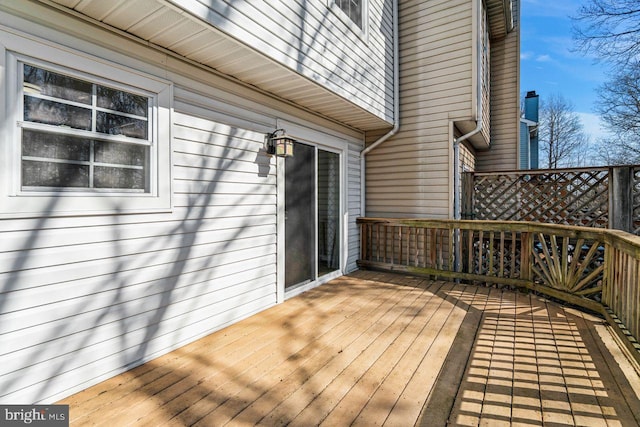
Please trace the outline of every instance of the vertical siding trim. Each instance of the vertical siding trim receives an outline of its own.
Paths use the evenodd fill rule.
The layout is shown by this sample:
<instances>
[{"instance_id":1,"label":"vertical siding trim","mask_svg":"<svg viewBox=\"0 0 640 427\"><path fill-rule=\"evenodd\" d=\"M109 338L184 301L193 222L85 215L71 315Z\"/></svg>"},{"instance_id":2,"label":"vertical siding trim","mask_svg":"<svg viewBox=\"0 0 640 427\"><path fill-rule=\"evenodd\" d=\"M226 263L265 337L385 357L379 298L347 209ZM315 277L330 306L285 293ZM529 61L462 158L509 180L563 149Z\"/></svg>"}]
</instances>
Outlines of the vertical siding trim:
<instances>
[{"instance_id":1,"label":"vertical siding trim","mask_svg":"<svg viewBox=\"0 0 640 427\"><path fill-rule=\"evenodd\" d=\"M285 300L285 296L284 292L285 288L285 177L283 172L285 165L285 159L280 157L276 157L276 197L277 201L276 208L277 247L276 254L276 302L281 303Z\"/></svg>"}]
</instances>

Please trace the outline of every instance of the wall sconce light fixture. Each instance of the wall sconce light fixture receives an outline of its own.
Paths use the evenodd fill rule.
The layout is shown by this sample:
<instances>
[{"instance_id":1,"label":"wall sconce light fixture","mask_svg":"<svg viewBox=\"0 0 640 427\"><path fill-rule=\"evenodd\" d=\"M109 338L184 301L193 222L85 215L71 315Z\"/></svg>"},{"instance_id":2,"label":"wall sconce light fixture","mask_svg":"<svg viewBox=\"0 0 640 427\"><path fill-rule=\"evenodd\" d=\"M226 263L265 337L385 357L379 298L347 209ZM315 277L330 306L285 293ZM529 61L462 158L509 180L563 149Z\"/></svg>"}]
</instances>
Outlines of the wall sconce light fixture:
<instances>
[{"instance_id":1,"label":"wall sconce light fixture","mask_svg":"<svg viewBox=\"0 0 640 427\"><path fill-rule=\"evenodd\" d=\"M289 157L293 156L293 147L294 139L287 135L284 129L278 129L273 132L266 135L266 148L267 154L271 155L275 155L279 157Z\"/></svg>"}]
</instances>

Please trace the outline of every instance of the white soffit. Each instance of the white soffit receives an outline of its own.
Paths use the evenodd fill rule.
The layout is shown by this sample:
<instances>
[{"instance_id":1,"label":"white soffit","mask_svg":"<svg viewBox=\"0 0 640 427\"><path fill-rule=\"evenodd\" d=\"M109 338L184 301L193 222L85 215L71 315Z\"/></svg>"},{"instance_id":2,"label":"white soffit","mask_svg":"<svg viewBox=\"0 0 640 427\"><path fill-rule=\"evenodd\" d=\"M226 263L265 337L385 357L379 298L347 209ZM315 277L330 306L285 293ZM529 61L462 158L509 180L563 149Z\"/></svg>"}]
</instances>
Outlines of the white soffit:
<instances>
[{"instance_id":1,"label":"white soffit","mask_svg":"<svg viewBox=\"0 0 640 427\"><path fill-rule=\"evenodd\" d=\"M504 37L512 30L514 23L512 0L487 0L486 4L489 22L491 37L495 39L499 39Z\"/></svg>"},{"instance_id":2,"label":"white soffit","mask_svg":"<svg viewBox=\"0 0 640 427\"><path fill-rule=\"evenodd\" d=\"M216 28L181 10L176 6L162 0L48 0L53 3L110 26L133 35L154 45L167 49L193 61L207 66L229 76L336 121L364 131L389 127L390 123L330 90L222 33Z\"/></svg>"}]
</instances>

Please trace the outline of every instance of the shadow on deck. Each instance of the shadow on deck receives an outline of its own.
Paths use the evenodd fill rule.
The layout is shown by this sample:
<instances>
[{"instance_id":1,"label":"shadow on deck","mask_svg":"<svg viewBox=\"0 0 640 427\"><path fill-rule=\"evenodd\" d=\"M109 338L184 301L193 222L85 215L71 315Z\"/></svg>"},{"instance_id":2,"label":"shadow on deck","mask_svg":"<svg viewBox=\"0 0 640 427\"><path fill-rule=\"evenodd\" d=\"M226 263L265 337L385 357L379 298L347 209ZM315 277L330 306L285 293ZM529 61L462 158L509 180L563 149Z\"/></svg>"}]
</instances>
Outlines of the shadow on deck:
<instances>
[{"instance_id":1,"label":"shadow on deck","mask_svg":"<svg viewBox=\"0 0 640 427\"><path fill-rule=\"evenodd\" d=\"M386 273L360 271L331 282L59 402L70 405L71 425L165 425L180 426L257 425L421 425L425 426L456 425L640 425L640 378L617 345L603 320L537 297L511 291L444 282Z\"/></svg>"}]
</instances>

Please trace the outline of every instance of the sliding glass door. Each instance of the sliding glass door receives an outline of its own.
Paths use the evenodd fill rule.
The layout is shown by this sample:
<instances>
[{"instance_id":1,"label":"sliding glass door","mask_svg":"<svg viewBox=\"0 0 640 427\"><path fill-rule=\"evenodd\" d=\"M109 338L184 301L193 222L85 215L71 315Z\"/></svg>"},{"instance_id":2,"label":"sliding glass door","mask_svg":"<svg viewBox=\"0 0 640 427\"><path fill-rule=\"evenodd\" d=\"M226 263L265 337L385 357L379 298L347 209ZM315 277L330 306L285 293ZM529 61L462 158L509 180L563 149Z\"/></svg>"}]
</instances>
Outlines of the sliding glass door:
<instances>
[{"instance_id":1,"label":"sliding glass door","mask_svg":"<svg viewBox=\"0 0 640 427\"><path fill-rule=\"evenodd\" d=\"M321 276L340 269L340 181L340 155L309 145L296 142L294 148L294 156L285 160L285 290L311 283Z\"/></svg>"}]
</instances>

